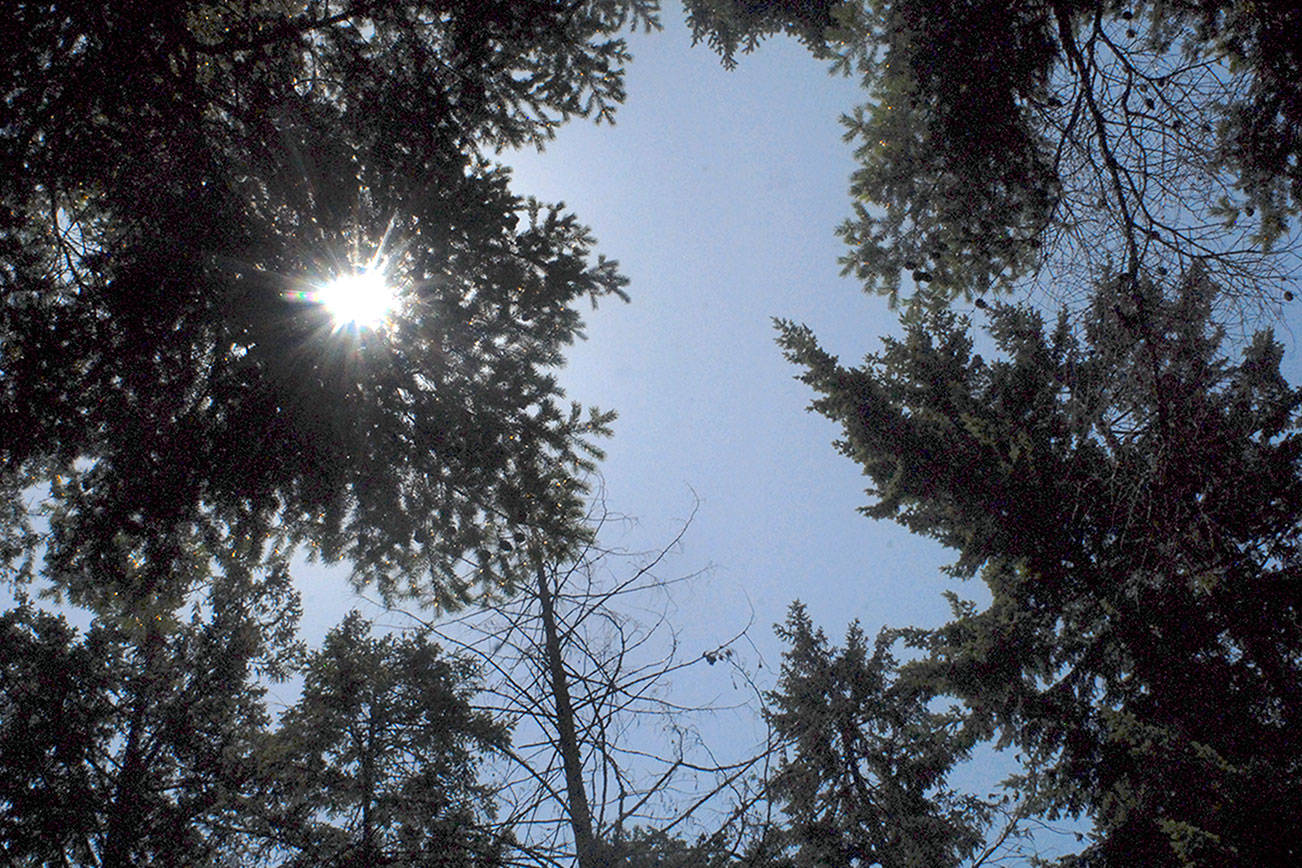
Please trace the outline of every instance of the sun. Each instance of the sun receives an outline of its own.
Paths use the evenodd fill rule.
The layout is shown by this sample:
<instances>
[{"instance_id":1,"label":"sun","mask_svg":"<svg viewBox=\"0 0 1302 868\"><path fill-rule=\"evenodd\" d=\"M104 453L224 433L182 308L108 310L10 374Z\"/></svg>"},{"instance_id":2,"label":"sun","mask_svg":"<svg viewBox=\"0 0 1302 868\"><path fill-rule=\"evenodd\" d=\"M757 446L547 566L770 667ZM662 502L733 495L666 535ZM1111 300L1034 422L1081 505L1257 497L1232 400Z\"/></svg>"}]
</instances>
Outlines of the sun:
<instances>
[{"instance_id":1,"label":"sun","mask_svg":"<svg viewBox=\"0 0 1302 868\"><path fill-rule=\"evenodd\" d=\"M350 326L360 329L375 329L385 324L395 307L397 299L396 289L383 269L379 267L350 268L322 285L313 294L313 300L322 305L331 317L337 330Z\"/></svg>"},{"instance_id":2,"label":"sun","mask_svg":"<svg viewBox=\"0 0 1302 868\"><path fill-rule=\"evenodd\" d=\"M316 306L329 317L332 332L386 331L403 314L411 301L408 281L404 279L403 259L407 244L399 244L395 250L389 244L397 218L392 218L375 248L369 255L362 254L360 240L353 240L351 255L331 254L311 273L292 282L297 285L284 293L287 299Z\"/></svg>"}]
</instances>

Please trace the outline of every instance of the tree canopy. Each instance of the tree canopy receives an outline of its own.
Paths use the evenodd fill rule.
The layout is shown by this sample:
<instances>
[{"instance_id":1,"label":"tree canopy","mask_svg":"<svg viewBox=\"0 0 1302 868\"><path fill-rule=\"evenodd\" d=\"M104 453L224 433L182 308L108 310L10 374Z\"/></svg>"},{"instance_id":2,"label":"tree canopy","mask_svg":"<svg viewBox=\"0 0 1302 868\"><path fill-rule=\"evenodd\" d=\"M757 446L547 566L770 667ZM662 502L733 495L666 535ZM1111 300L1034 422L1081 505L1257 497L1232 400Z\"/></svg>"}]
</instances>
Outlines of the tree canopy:
<instances>
[{"instance_id":1,"label":"tree canopy","mask_svg":"<svg viewBox=\"0 0 1302 868\"><path fill-rule=\"evenodd\" d=\"M65 4L21 3L1 23L0 100L0 579L48 578L56 594L94 610L84 635L23 599L0 620L0 855L19 863L504 865L517 855L652 865L953 865L987 860L998 803L952 790L947 775L982 739L1016 751L1023 768L1005 784L1020 813L1089 819L1095 832L1070 866L1290 866L1302 861L1302 393L1280 376L1281 348L1268 332L1226 350L1219 308L1291 297L1302 152L1301 11L1287 0L1046 0L1012 5L991 0L685 0L691 26L730 63L769 34L788 33L865 85L866 103L845 117L858 156L845 266L872 292L912 295L898 336L859 366L842 365L805 327L781 322L781 344L872 484L867 516L891 519L954 550L953 576L986 584L985 606L951 595L952 619L937 628L884 631L873 644L855 625L835 649L798 607L778 633L790 646L766 716L783 755L756 796L738 777L758 761L698 766L680 749L645 787L626 774L612 734L627 711L675 709L648 693L674 658L638 668L624 657L643 637L601 606L631 586L566 588L590 539L582 483L612 416L566 403L553 374L582 328L578 305L623 294L624 280L572 214L513 193L499 150L544 142L571 116L607 120L623 96L624 28L655 26L655 0L198 0ZM348 560L356 582L440 608L538 579L480 660L498 668L497 719L473 707L476 670L418 635L374 638L356 615L301 657L285 563L302 544L323 558ZM574 846L519 848L506 827L541 815L529 797L499 825L479 764L507 742L506 715L539 721L542 738L514 758L571 824ZM633 823L679 771L721 771L743 827L767 796L788 819L693 841ZM398 290L399 305L373 328L337 319L317 301L334 277L372 269ZM303 672L304 694L273 728L259 679ZM1074 305L1057 317L983 296L1032 284ZM954 298L977 297L995 353L983 359ZM611 645L598 647L584 627L602 620Z\"/></svg>"},{"instance_id":2,"label":"tree canopy","mask_svg":"<svg viewBox=\"0 0 1302 868\"><path fill-rule=\"evenodd\" d=\"M301 659L295 638L298 600L283 573L249 585L218 579L195 603L191 617L166 632L134 620L99 618L83 633L26 602L0 616L0 813L0 854L12 865L165 866L281 865L286 866L498 866L513 843L510 832L493 822L494 796L479 780L479 764L508 741L505 727L469 704L478 686L477 672L466 659L446 655L423 634L375 638L356 612L328 634L321 649ZM294 673L305 676L302 697L272 724L264 677Z\"/></svg>"},{"instance_id":3,"label":"tree canopy","mask_svg":"<svg viewBox=\"0 0 1302 868\"><path fill-rule=\"evenodd\" d=\"M493 793L477 779L479 763L509 740L505 726L470 705L477 683L476 670L465 660L447 656L425 635L371 637L370 626L355 611L326 636L322 647L307 658L303 696L283 717L264 748L266 812L249 820L287 858L278 863L287 866L434 866L478 868L501 865L511 841L509 830L495 829Z\"/></svg>"},{"instance_id":4,"label":"tree canopy","mask_svg":"<svg viewBox=\"0 0 1302 868\"><path fill-rule=\"evenodd\" d=\"M424 0L131 2L86 5L25 2L5 16L0 42L13 48L0 68L0 401L0 466L7 498L6 556L24 549L18 491L53 481L57 518L44 540L49 574L83 603L115 580L137 599L159 592L193 545L258 550L273 532L281 545L310 540L325 557L348 557L359 580L448 604L464 597L468 582L500 583L497 541L511 524L528 521L561 535L578 503L579 477L610 417L565 406L552 372L582 328L576 302L623 294L614 263L592 256L592 239L570 214L514 195L492 154L501 148L543 142L570 116L608 118L623 96L624 26L652 26L655 4L641 0L447 3ZM402 308L380 332L339 326L307 298L335 273L359 267L378 254L403 297ZM147 565L130 582L120 579L124 557Z\"/></svg>"},{"instance_id":5,"label":"tree canopy","mask_svg":"<svg viewBox=\"0 0 1302 868\"><path fill-rule=\"evenodd\" d=\"M1209 320L1217 288L1196 271L1172 288L1145 283L1140 305L1123 279L1101 287L1082 327L1073 329L1065 312L1050 330L1030 307L999 304L989 308L989 330L1000 356L988 361L974 352L966 321L948 311L915 307L905 316L906 334L856 368L844 367L800 327L785 326L781 342L820 396L813 406L845 429L840 446L870 477L874 502L863 511L936 539L956 552L955 576L981 576L993 600L984 609L955 599L954 620L916 641L928 654L937 689L966 701L974 731L1020 747L1028 766L1019 787L1051 816L1088 814L1099 838L1079 864L1286 865L1302 855L1296 820L1301 815L1302 650L1302 473L1302 395L1278 373L1283 349L1263 332L1232 362L1220 350L1223 332Z\"/></svg>"},{"instance_id":6,"label":"tree canopy","mask_svg":"<svg viewBox=\"0 0 1302 868\"><path fill-rule=\"evenodd\" d=\"M167 613L171 629L161 630L152 612L145 618L100 618L80 635L62 617L43 612L26 602L0 616L0 802L0 855L11 865L91 865L118 868L142 864L186 866L216 865L247 852L243 832L258 809L263 781L256 758L269 723L262 678L285 675L293 655L298 601L283 571L252 582L223 578L199 593L189 619L180 611Z\"/></svg>"},{"instance_id":7,"label":"tree canopy","mask_svg":"<svg viewBox=\"0 0 1302 868\"><path fill-rule=\"evenodd\" d=\"M961 729L961 715L954 709L935 711L927 705L935 699L935 681L901 672L891 649L903 635L883 630L871 647L858 624L850 625L843 648L832 648L798 603L777 631L788 645L769 713L783 759L768 781L769 790L788 818L788 827L778 840L795 854L796 864L897 867L962 865L981 848L995 806L952 789L945 780L954 765L967 758L973 739Z\"/></svg>"},{"instance_id":8,"label":"tree canopy","mask_svg":"<svg viewBox=\"0 0 1302 868\"><path fill-rule=\"evenodd\" d=\"M1060 0L1012 4L998 0L855 0L833 4L690 0L695 32L729 57L769 32L796 32L840 73L861 76L867 101L846 114L847 138L856 143L859 166L850 185L855 211L840 231L850 247L843 264L870 290L896 298L901 288L929 284L951 296L971 296L1025 285L1030 278L1054 297L1086 302L1096 276L1110 271L1151 277L1182 273L1197 264L1222 286L1222 301L1276 308L1296 267L1291 251L1302 194L1302 61L1295 36L1302 24L1302 11L1292 2Z\"/></svg>"}]
</instances>

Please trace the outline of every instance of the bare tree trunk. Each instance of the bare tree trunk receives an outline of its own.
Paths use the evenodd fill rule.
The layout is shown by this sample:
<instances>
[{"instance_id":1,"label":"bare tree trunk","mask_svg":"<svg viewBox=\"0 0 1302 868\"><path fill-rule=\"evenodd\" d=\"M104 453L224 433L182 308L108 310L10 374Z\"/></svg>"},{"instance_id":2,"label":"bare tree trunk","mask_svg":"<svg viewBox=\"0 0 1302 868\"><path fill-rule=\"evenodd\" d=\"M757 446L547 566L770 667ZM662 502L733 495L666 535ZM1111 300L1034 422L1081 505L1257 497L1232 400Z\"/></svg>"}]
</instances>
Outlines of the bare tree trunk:
<instances>
[{"instance_id":1,"label":"bare tree trunk","mask_svg":"<svg viewBox=\"0 0 1302 868\"><path fill-rule=\"evenodd\" d=\"M520 722L526 734L519 750L507 745L502 754L520 775L504 783L507 811L502 826L524 823L529 838L512 844L536 864L607 868L628 864L623 838L636 826L661 830L671 842L673 829L707 805L717 807L767 753L723 764L706 750L688 757L693 729L687 718L713 709L687 707L662 699L659 690L675 672L721 659L744 631L711 651L684 661L678 657L677 639L664 616L649 628L620 613L612 604L650 594L664 603L669 582L652 573L683 535L678 537L648 560L589 546L577 552L548 554L543 540L536 537L521 545L520 566L525 587L532 571L534 584L514 599L477 614L468 612L446 627L411 615L447 643L479 661L490 674L484 698L493 712ZM605 559L636 562L623 577L613 576ZM688 801L673 796L686 778L700 795ZM621 742L630 737L660 739L627 751ZM654 721L654 732L629 732ZM637 605L642 612L653 610L644 598Z\"/></svg>"},{"instance_id":2,"label":"bare tree trunk","mask_svg":"<svg viewBox=\"0 0 1302 868\"><path fill-rule=\"evenodd\" d=\"M585 787L574 717L550 588L541 557L535 562L547 667L552 695L555 701L556 725L568 800L568 811L575 842L578 868L600 868L598 847L593 834L591 811Z\"/></svg>"}]
</instances>

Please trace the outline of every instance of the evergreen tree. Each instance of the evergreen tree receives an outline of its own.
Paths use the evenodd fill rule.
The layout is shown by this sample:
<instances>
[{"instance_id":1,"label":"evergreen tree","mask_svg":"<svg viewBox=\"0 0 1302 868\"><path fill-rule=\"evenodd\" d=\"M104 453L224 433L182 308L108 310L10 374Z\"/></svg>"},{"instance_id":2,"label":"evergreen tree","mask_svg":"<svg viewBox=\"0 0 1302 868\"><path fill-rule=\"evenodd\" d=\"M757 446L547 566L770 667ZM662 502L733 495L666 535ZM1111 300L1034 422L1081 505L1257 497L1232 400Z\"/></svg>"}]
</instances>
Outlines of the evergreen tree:
<instances>
[{"instance_id":1,"label":"evergreen tree","mask_svg":"<svg viewBox=\"0 0 1302 868\"><path fill-rule=\"evenodd\" d=\"M904 275L953 296L1010 288L1029 275L1052 293L1084 302L1100 269L1155 278L1200 265L1222 286L1223 298L1275 306L1291 273L1297 211L1302 204L1302 59L1296 34L1302 27L1302 8L1290 0L1048 0L1015 4L1000 0L849 0L841 3L686 0L696 32L729 57L768 32L796 32L840 74L861 76L867 100L845 118L859 164L851 184L855 212L840 230L851 248L843 263L870 290L897 298Z\"/></svg>"},{"instance_id":2,"label":"evergreen tree","mask_svg":"<svg viewBox=\"0 0 1302 868\"><path fill-rule=\"evenodd\" d=\"M774 847L766 840L757 841L739 852L728 846L721 836L703 836L694 841L689 841L653 828L638 828L609 844L609 865L624 868L793 868L793 863L773 854Z\"/></svg>"},{"instance_id":3,"label":"evergreen tree","mask_svg":"<svg viewBox=\"0 0 1302 868\"><path fill-rule=\"evenodd\" d=\"M1281 347L1266 333L1258 334L1234 363L1220 352L1222 332L1209 321L1217 287L1197 271L1166 285L1120 279L1102 285L1084 323L1074 329L1065 313L1049 331L1030 308L991 306L988 329L1001 355L991 362L974 353L966 322L949 311L916 305L905 316L906 334L858 368L844 367L800 327L784 325L782 344L820 396L813 407L845 428L841 448L872 479L870 517L892 519L957 551L954 576L981 576L993 599L985 609L955 600L955 619L922 640L936 688L966 701L972 732L1018 746L1028 764L1019 788L1050 816L1087 814L1096 824L1096 840L1075 865L1292 865L1302 858L1302 728L1301 433L1302 394L1280 376Z\"/></svg>"},{"instance_id":4,"label":"evergreen tree","mask_svg":"<svg viewBox=\"0 0 1302 868\"><path fill-rule=\"evenodd\" d=\"M481 753L505 746L508 733L485 713L471 709L475 673L464 661L445 656L425 635L371 637L368 624L354 611L326 637L323 647L308 658L303 696L284 716L267 746L268 805L263 834L268 853L280 855L285 866L373 866L486 868L502 864L511 836L493 825L493 794L477 780L476 771Z\"/></svg>"},{"instance_id":5,"label":"evergreen tree","mask_svg":"<svg viewBox=\"0 0 1302 868\"><path fill-rule=\"evenodd\" d=\"M557 124L573 116L608 117L623 96L621 27L654 24L650 0L476 0L300 0L150 2L113 0L96 4L22 3L0 21L0 99L0 473L6 513L21 523L20 490L51 482L62 515L45 541L51 572L77 600L95 605L122 545L151 566L126 593L141 601L161 592L191 543L259 547L273 531L287 544L309 539L326 558L349 557L359 580L449 604L463 598L468 580L495 587L497 528L524 510L560 534L579 499L577 475L609 417L566 408L552 372L582 327L575 303L623 292L613 263L591 257L592 239L571 215L515 196L494 152L549 139ZM375 261L402 293L402 306L378 332L337 324L310 298L334 275L352 273ZM30 536L7 524L3 554L29 552Z\"/></svg>"},{"instance_id":6,"label":"evergreen tree","mask_svg":"<svg viewBox=\"0 0 1302 868\"><path fill-rule=\"evenodd\" d=\"M738 52L749 52L755 50L763 38L780 33L795 36L817 53L825 50L827 32L844 13L837 11L842 4L836 0L716 0L687 0L685 7L688 22L697 40L703 40L719 53L728 67L736 66Z\"/></svg>"},{"instance_id":7,"label":"evergreen tree","mask_svg":"<svg viewBox=\"0 0 1302 868\"><path fill-rule=\"evenodd\" d=\"M787 643L779 684L770 697L770 717L781 762L767 784L789 821L780 839L793 851L796 865L875 866L894 868L957 866L980 849L995 807L949 789L945 779L955 763L967 758L971 742L956 711L933 711L928 705L935 697L935 682L900 669L890 649L902 637L885 630L870 647L857 624L849 628L843 648L832 648L798 603L777 632Z\"/></svg>"},{"instance_id":8,"label":"evergreen tree","mask_svg":"<svg viewBox=\"0 0 1302 868\"><path fill-rule=\"evenodd\" d=\"M261 787L256 758L267 720L259 678L287 674L298 602L283 572L252 582L223 577L213 582L184 623L172 614L97 619L82 636L61 617L42 612L25 602L0 617L0 858L12 865L79 865L116 868L146 864L164 866L223 865L245 853L242 832L256 808Z\"/></svg>"},{"instance_id":9,"label":"evergreen tree","mask_svg":"<svg viewBox=\"0 0 1302 868\"><path fill-rule=\"evenodd\" d=\"M271 730L263 679L287 676L300 652L293 640L298 603L283 572L254 583L216 579L186 624L172 616L98 618L81 637L64 620L25 603L0 616L0 849L5 864L97 866L221 866L259 864L294 866L500 866L512 843L511 833L493 821L493 795L476 778L482 754L506 746L507 731L468 704L477 684L469 664L443 655L423 637L374 639L355 612L306 660L304 696Z\"/></svg>"}]
</instances>

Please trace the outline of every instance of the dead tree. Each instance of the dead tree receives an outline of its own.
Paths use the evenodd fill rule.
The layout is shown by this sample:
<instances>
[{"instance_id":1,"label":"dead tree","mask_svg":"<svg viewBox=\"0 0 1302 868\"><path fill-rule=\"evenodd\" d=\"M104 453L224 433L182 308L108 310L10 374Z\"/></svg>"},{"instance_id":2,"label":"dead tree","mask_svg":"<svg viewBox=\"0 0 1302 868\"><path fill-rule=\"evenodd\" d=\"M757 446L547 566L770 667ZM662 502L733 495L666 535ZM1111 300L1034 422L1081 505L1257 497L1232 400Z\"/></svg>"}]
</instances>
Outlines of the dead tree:
<instances>
[{"instance_id":1,"label":"dead tree","mask_svg":"<svg viewBox=\"0 0 1302 868\"><path fill-rule=\"evenodd\" d=\"M699 737L697 723L725 708L676 702L667 695L671 680L691 669L735 658L735 646L747 642L745 625L718 643L702 650L682 648L668 616L671 587L700 577L700 573L665 580L656 571L679 545L687 525L664 547L643 556L604 549L595 541L607 519L604 515L592 523L598 530L581 550L562 556L550 553L545 540L526 531L503 543L517 553L528 576L512 598L472 611L431 621L406 613L434 631L445 644L478 660L485 677L484 707L513 725L513 745L503 753L500 824L514 833L527 863L599 868L623 862L616 845L636 830L720 832L749 775L764 761L766 748L761 744L744 757L728 760L718 758Z\"/></svg>"}]
</instances>

